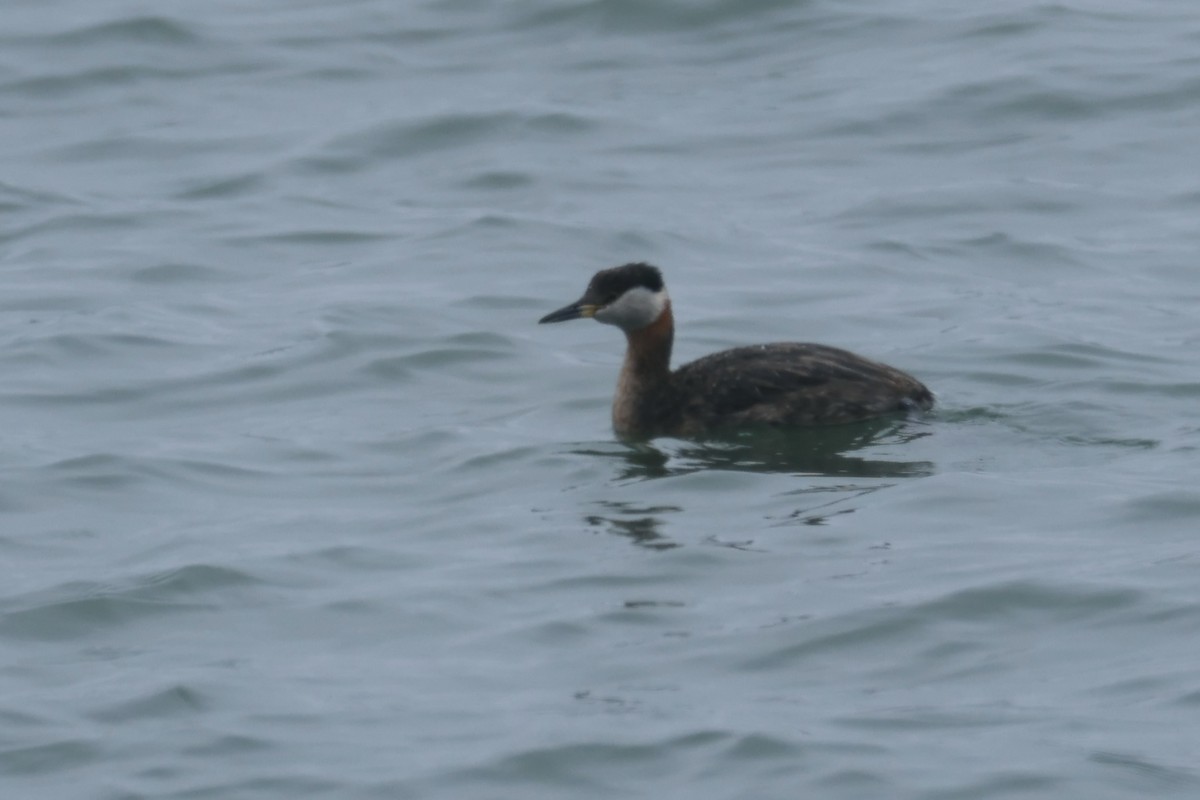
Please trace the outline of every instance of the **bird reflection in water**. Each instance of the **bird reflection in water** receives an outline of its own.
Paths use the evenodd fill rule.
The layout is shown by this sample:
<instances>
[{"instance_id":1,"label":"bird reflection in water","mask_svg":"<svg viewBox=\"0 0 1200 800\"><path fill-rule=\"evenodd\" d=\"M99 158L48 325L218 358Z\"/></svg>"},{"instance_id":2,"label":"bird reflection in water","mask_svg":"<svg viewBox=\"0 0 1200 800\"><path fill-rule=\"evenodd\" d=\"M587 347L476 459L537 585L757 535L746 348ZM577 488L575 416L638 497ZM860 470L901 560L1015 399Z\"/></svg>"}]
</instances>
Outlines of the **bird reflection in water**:
<instances>
[{"instance_id":1,"label":"bird reflection in water","mask_svg":"<svg viewBox=\"0 0 1200 800\"><path fill-rule=\"evenodd\" d=\"M932 434L927 425L905 420L875 420L855 424L822 428L749 430L701 440L656 440L656 442L614 443L611 449L588 448L576 450L578 454L610 457L622 461L618 480L643 480L682 475L707 470L723 470L851 478L899 478L928 476L936 472L932 462L916 460L907 461L852 455L857 451L876 446L903 445Z\"/></svg>"},{"instance_id":2,"label":"bird reflection in water","mask_svg":"<svg viewBox=\"0 0 1200 800\"><path fill-rule=\"evenodd\" d=\"M607 514L586 515L585 520L590 526L607 528L610 532L630 538L634 544L651 549L662 550L678 547L678 543L670 541L660 530L664 522L660 515L681 512L682 508L675 506L636 507L629 503L617 502L601 502Z\"/></svg>"},{"instance_id":3,"label":"bird reflection in water","mask_svg":"<svg viewBox=\"0 0 1200 800\"><path fill-rule=\"evenodd\" d=\"M809 429L744 431L720 438L626 443L576 449L577 454L613 458L618 467L617 482L637 482L712 470L794 475L798 478L839 478L837 485L825 482L799 486L791 493L802 499L801 505L775 521L779 524L825 525L830 517L855 511L846 504L893 485L896 479L929 476L936 470L929 461L888 459L855 454L866 449L903 445L932 434L929 426L909 420L879 420L843 426ZM630 539L635 545L661 551L680 546L663 532L671 515L685 511L680 506L664 505L645 506L617 501L600 501L601 510L584 517L587 524ZM711 537L704 543L746 550L754 550L753 541L726 541Z\"/></svg>"}]
</instances>

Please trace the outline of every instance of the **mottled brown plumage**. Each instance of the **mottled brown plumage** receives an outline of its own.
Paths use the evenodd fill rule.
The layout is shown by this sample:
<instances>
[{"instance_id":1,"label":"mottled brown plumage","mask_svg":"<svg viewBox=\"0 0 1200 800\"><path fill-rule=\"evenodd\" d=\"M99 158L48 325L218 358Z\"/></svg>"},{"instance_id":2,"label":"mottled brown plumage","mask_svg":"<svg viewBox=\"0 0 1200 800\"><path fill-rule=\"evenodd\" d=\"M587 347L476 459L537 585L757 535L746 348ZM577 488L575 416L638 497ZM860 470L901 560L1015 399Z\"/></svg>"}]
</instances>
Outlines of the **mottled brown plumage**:
<instances>
[{"instance_id":1,"label":"mottled brown plumage","mask_svg":"<svg viewBox=\"0 0 1200 800\"><path fill-rule=\"evenodd\" d=\"M645 264L630 264L597 273L581 300L544 317L540 322L554 322L588 316L623 328L628 344L613 403L613 427L622 437L693 436L726 429L758 425L807 426L854 422L896 412L931 408L934 398L926 387L905 372L840 349L819 344L779 343L736 348L709 355L671 371L669 366L674 332L672 309L658 270Z\"/></svg>"}]
</instances>

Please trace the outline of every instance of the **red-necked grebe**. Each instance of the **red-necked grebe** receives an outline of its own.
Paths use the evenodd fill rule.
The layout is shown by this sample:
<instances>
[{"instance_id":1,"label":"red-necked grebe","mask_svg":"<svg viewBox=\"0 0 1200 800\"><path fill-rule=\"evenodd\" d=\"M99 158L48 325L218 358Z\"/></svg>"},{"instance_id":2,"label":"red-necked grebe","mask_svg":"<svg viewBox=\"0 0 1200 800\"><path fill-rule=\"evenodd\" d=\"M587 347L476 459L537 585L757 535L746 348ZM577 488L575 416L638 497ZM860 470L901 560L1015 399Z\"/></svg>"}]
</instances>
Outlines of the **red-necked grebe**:
<instances>
[{"instance_id":1,"label":"red-necked grebe","mask_svg":"<svg viewBox=\"0 0 1200 800\"><path fill-rule=\"evenodd\" d=\"M613 402L612 419L615 432L621 437L694 436L717 430L759 425L810 426L855 422L892 413L932 408L934 396L922 383L902 371L831 346L802 343L778 343L735 348L707 356L673 370L669 367L674 331L671 306L660 271L647 263L634 263L596 272L581 299L540 319L541 324L589 317L619 327L627 336L627 349Z\"/></svg>"}]
</instances>

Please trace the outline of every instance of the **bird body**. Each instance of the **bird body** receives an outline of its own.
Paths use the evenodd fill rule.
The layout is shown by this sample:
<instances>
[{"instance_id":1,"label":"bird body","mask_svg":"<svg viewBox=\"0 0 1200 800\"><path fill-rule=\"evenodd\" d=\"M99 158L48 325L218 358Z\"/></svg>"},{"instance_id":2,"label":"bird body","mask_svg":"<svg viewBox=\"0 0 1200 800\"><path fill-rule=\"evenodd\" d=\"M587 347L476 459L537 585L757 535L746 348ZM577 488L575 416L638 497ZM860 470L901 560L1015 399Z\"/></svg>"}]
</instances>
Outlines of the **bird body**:
<instances>
[{"instance_id":1,"label":"bird body","mask_svg":"<svg viewBox=\"0 0 1200 800\"><path fill-rule=\"evenodd\" d=\"M818 344L778 343L740 347L715 353L671 370L670 361L674 332L673 311L659 270L640 262L597 272L580 300L542 318L542 323L589 317L621 328L627 336L627 348L613 403L612 420L615 433L625 438L645 438L662 435L699 436L720 430L759 426L809 426L849 423L897 412L931 408L933 393L909 374L838 348Z\"/></svg>"}]
</instances>

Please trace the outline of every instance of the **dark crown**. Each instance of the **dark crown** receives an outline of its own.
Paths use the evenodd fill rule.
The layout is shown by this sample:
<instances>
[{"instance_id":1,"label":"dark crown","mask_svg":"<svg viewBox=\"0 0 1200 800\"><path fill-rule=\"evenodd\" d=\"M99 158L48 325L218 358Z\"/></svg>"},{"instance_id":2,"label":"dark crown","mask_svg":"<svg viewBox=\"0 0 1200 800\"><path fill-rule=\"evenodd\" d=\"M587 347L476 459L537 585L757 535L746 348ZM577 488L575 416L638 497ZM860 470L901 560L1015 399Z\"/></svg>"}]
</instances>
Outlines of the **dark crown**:
<instances>
[{"instance_id":1,"label":"dark crown","mask_svg":"<svg viewBox=\"0 0 1200 800\"><path fill-rule=\"evenodd\" d=\"M661 291L664 286L662 275L656 267L646 263L631 263L597 272L589 284L589 293L608 300L615 299L631 289L640 287L655 292Z\"/></svg>"}]
</instances>

